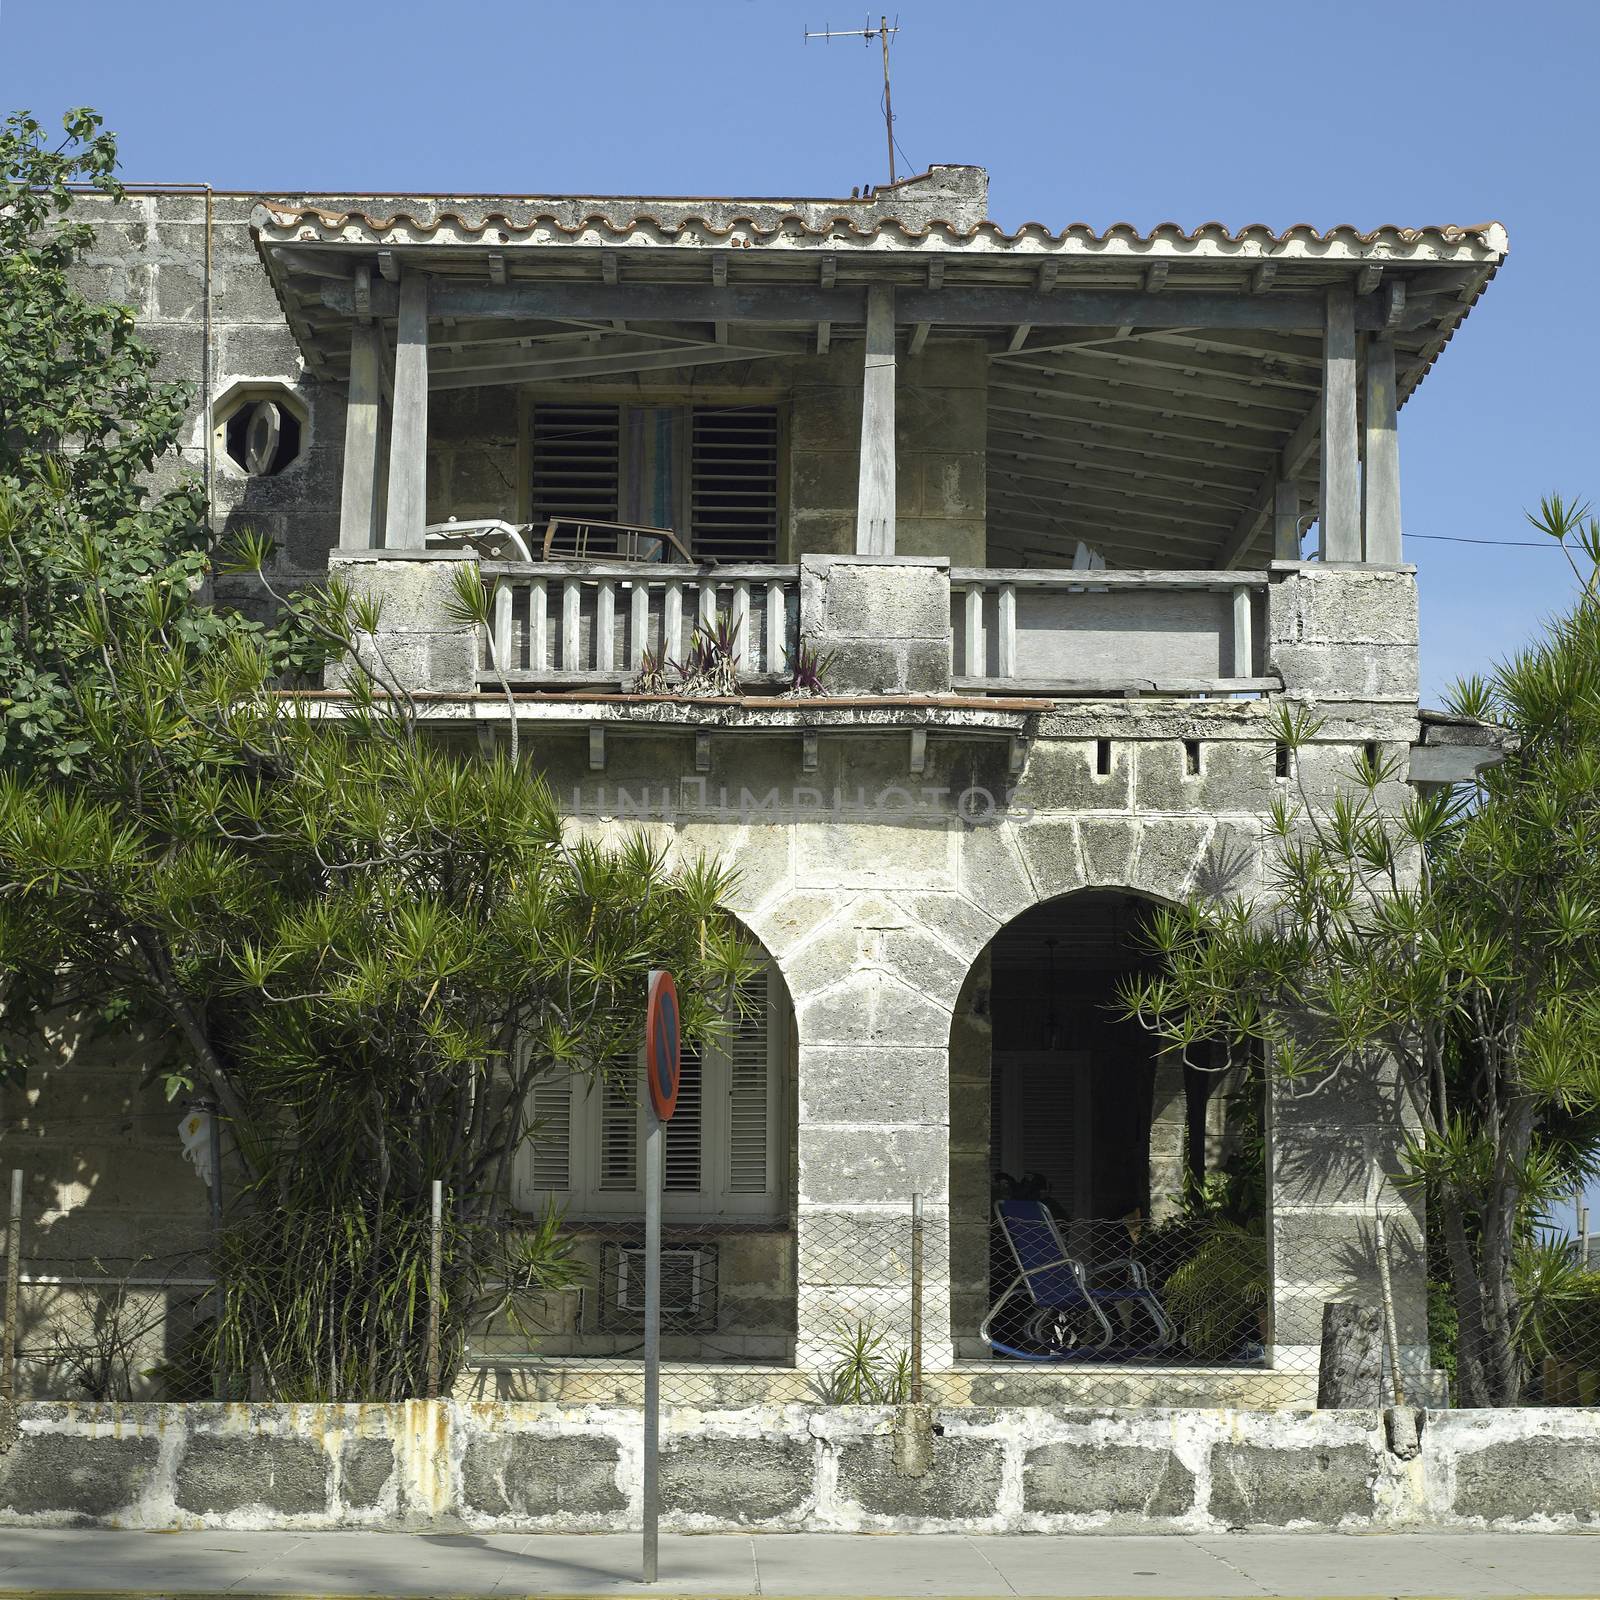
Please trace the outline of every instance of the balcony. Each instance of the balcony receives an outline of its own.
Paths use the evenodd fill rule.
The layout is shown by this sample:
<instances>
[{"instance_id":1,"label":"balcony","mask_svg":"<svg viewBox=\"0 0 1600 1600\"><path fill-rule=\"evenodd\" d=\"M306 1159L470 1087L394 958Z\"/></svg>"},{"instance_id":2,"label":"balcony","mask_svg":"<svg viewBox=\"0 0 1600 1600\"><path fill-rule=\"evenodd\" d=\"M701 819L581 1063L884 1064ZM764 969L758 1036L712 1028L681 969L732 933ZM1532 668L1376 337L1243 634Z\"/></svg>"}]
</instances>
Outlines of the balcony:
<instances>
[{"instance_id":1,"label":"balcony","mask_svg":"<svg viewBox=\"0 0 1600 1600\"><path fill-rule=\"evenodd\" d=\"M736 629L739 687L747 699L784 697L802 646L819 653L829 694L856 697L1256 696L1277 687L1281 679L1266 667L1270 578L1266 571L1069 570L953 568L941 558L806 555L796 564L713 565L483 559L470 550L337 552L335 562L362 590L383 596L392 625L391 657L418 664L414 687L588 697L630 693L643 654L680 661L695 627L725 616ZM493 629L471 630L447 620L455 566L473 561L493 601Z\"/></svg>"}]
</instances>

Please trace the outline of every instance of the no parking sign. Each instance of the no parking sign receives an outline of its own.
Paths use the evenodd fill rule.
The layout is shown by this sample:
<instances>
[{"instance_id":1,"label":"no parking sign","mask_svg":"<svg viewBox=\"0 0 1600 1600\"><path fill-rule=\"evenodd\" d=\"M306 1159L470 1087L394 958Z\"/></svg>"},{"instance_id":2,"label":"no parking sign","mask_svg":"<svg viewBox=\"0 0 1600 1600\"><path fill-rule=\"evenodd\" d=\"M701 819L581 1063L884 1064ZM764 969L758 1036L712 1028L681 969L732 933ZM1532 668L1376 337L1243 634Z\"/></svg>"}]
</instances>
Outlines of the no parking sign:
<instances>
[{"instance_id":1,"label":"no parking sign","mask_svg":"<svg viewBox=\"0 0 1600 1600\"><path fill-rule=\"evenodd\" d=\"M649 974L646 1028L646 1070L650 1099L656 1115L662 1121L669 1121L675 1112L681 1076L680 1014L675 981L670 972L658 969Z\"/></svg>"}]
</instances>

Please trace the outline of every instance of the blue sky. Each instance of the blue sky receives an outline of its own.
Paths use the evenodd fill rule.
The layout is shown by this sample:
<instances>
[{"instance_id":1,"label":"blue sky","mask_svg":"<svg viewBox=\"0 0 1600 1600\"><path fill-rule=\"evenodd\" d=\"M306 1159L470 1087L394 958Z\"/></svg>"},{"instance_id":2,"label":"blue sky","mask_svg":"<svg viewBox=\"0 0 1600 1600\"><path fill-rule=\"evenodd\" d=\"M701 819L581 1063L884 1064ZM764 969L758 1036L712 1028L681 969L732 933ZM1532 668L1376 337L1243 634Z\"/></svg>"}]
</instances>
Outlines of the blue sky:
<instances>
[{"instance_id":1,"label":"blue sky","mask_svg":"<svg viewBox=\"0 0 1600 1600\"><path fill-rule=\"evenodd\" d=\"M1547 491L1600 497L1594 375L1600 367L1600 190L1592 73L1600 56L1600 6L1580 0L1379 0L1106 4L905 0L892 56L898 141L911 168L949 160L987 166L997 221L1273 224L1506 223L1510 261L1401 418L1404 520L1423 595L1424 697L1436 703L1448 682L1516 649L1571 593L1567 566L1553 549L1443 542L1440 538L1532 540L1521 513ZM860 26L862 9L833 0L608 0L604 5L501 0L328 0L234 7L189 0L0 0L0 106L55 118L68 104L94 104L121 136L126 178L267 189L839 194L886 177L878 54L859 43L802 44L804 28Z\"/></svg>"},{"instance_id":2,"label":"blue sky","mask_svg":"<svg viewBox=\"0 0 1600 1600\"><path fill-rule=\"evenodd\" d=\"M1105 4L906 0L892 57L898 141L912 167L950 160L986 165L998 221L1273 224L1505 222L1512 245L1508 264L1402 418L1404 512L1407 535L1527 540L1522 510L1547 491L1600 496L1592 375L1600 358L1600 202L1591 74L1600 53L1600 6L1569 0L1524 3L1177 3ZM827 0L612 0L602 6L536 0L433 3L277 0L267 9L182 0L0 0L0 105L55 116L69 104L94 104L119 134L129 179L208 181L219 187L501 191L833 194L885 178L878 52L859 43L802 44L804 28L860 26L859 9ZM1570 592L1566 565L1552 549L1452 544L1418 536L1406 548L1422 571L1425 696L1518 646Z\"/></svg>"}]
</instances>

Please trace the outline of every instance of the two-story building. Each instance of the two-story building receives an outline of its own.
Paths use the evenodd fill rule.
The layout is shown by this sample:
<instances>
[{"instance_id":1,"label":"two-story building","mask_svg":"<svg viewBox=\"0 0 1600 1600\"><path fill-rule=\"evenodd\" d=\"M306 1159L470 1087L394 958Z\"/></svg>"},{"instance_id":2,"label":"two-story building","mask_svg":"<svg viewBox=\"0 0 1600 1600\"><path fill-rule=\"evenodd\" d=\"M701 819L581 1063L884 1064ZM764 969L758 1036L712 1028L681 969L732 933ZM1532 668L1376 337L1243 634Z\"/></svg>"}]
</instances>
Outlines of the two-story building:
<instances>
[{"instance_id":1,"label":"two-story building","mask_svg":"<svg viewBox=\"0 0 1600 1600\"><path fill-rule=\"evenodd\" d=\"M1405 1125L1391 1082L1303 1097L1271 1090L1265 1107L1268 1303L1256 1347L1222 1362L1181 1349L1152 1366L998 1361L979 1332L1008 1270L991 1247L992 1203L1003 1182L1048 1194L1066 1225L1172 1215L1184 1182L1230 1149L1215 1078L1114 1017L1115 984L1143 961L1141 908L1262 887L1265 818L1280 795L1328 796L1362 750L1407 759L1414 782L1463 776L1473 758L1418 712L1416 584L1403 552L1397 418L1505 256L1502 228L1002 227L989 219L983 170L946 165L857 199L768 199L136 194L85 267L105 293L134 303L172 370L197 386L188 460L206 474L217 525L247 521L279 538L284 582L339 574L385 602L381 647L447 737L495 746L510 724L579 827L648 827L679 853L713 852L740 871L734 914L767 954L766 1009L699 1063L668 1148L666 1205L693 1327L668 1354L737 1371L751 1393L780 1394L836 1360L840 1325L871 1313L897 1328L910 1277L910 1200L921 1197L924 1364L950 1398L1057 1396L1310 1404L1323 1301L1376 1295L1373 1221L1386 1218L1404 1365L1428 1369L1420 1201L1394 1184ZM643 1116L632 1097L549 1083L516 1182L525 1209L555 1196L592 1241L597 1287L559 1308L537 1349L488 1340L482 1360L498 1391L569 1396L629 1389L622 1368L588 1379L585 1361L626 1353ZM724 614L737 626L737 696L638 693L643 657L680 659L696 624ZM463 562L494 590L490 636L453 620L449 596ZM1283 702L1314 708L1323 731L1293 762L1271 726ZM168 1200L158 1184L126 1210L155 1225ZM819 661L824 694L795 693L796 669ZM36 1151L83 1138L45 1117Z\"/></svg>"}]
</instances>

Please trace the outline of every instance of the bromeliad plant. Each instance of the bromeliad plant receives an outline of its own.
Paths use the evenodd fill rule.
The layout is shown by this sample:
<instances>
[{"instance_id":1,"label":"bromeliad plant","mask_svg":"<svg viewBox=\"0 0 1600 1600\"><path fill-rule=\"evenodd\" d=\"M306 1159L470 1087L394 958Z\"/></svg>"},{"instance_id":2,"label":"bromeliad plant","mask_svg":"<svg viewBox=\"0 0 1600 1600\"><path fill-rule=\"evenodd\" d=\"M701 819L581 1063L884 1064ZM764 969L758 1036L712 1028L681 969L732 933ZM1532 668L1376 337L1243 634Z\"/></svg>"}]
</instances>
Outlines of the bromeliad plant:
<instances>
[{"instance_id":1,"label":"bromeliad plant","mask_svg":"<svg viewBox=\"0 0 1600 1600\"><path fill-rule=\"evenodd\" d=\"M739 623L724 612L718 611L710 621L697 624L691 633L683 662L673 664L681 680L683 692L689 695L715 697L732 697L738 694L738 645Z\"/></svg>"},{"instance_id":2,"label":"bromeliad plant","mask_svg":"<svg viewBox=\"0 0 1600 1600\"><path fill-rule=\"evenodd\" d=\"M1457 688L1453 710L1507 730L1506 758L1459 793L1420 793L1406 786L1399 758L1363 759L1341 789L1323 799L1306 791L1275 806L1268 829L1277 852L1268 892L1259 902L1203 903L1157 913L1150 926L1164 972L1128 981L1121 994L1126 1011L1175 1046L1225 1040L1235 1053L1265 1047L1280 1092L1316 1094L1335 1081L1379 1081L1392 1069L1416 1131L1407 1153L1412 1180L1425 1184L1446 1248L1459 1332L1459 1396L1464 1405L1516 1405L1527 1375L1524 1265L1542 1213L1600 1165L1600 583L1600 529L1584 508L1549 498L1530 521L1565 550L1581 585L1575 610L1492 676ZM1322 722L1284 709L1275 735L1311 767Z\"/></svg>"},{"instance_id":3,"label":"bromeliad plant","mask_svg":"<svg viewBox=\"0 0 1600 1600\"><path fill-rule=\"evenodd\" d=\"M825 680L833 661L833 653L823 654L801 637L791 669L791 684L786 697L795 698L823 696L829 693Z\"/></svg>"}]
</instances>

